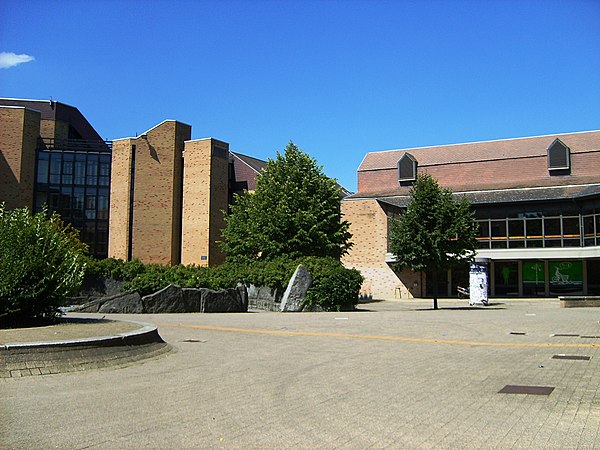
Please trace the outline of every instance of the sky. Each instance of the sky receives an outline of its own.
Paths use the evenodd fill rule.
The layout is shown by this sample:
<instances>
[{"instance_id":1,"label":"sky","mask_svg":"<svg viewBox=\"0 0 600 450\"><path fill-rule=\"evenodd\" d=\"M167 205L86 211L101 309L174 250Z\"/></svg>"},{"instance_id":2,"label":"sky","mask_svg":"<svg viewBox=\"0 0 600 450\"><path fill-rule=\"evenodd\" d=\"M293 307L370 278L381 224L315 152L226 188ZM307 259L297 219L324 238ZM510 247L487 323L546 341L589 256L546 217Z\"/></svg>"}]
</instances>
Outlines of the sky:
<instances>
[{"instance_id":1,"label":"sky","mask_svg":"<svg viewBox=\"0 0 600 450\"><path fill-rule=\"evenodd\" d=\"M77 107L103 137L109 140L137 135L170 118L192 125L192 139L212 137L228 142L231 150L263 159L272 158L291 141L318 161L325 173L350 190L356 191L356 171L366 152L600 129L600 0L446 0L396 1L270 0L220 1L98 0L56 1L4 0L0 1L0 97L55 100Z\"/></svg>"}]
</instances>

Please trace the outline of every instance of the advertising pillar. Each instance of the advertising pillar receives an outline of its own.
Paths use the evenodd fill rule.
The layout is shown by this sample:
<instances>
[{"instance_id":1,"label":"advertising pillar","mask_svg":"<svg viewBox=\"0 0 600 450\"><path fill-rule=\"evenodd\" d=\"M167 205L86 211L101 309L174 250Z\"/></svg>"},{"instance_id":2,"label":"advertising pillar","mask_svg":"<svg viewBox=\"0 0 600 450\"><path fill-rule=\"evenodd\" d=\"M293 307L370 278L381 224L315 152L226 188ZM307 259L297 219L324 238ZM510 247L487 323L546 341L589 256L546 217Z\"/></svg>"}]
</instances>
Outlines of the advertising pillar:
<instances>
[{"instance_id":1,"label":"advertising pillar","mask_svg":"<svg viewBox=\"0 0 600 450\"><path fill-rule=\"evenodd\" d=\"M488 272L489 258L476 258L474 262L470 266L470 274L469 278L470 282L469 291L470 296L469 303L471 305L488 305Z\"/></svg>"}]
</instances>

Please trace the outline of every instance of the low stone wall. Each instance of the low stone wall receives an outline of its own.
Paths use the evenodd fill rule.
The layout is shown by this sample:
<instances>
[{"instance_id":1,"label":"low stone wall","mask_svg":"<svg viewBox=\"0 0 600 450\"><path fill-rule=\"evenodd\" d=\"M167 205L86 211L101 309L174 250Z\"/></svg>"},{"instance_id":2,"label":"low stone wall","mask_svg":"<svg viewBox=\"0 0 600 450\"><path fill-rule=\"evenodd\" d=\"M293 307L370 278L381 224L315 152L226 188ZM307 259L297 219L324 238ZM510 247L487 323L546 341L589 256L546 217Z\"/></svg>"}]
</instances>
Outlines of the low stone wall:
<instances>
[{"instance_id":1,"label":"low stone wall","mask_svg":"<svg viewBox=\"0 0 600 450\"><path fill-rule=\"evenodd\" d=\"M559 297L560 303L561 308L588 307L600 307L600 296L564 296Z\"/></svg>"},{"instance_id":2,"label":"low stone wall","mask_svg":"<svg viewBox=\"0 0 600 450\"><path fill-rule=\"evenodd\" d=\"M249 309L255 309L269 311L281 311L281 300L282 294L275 289L265 286L258 287L251 285L247 287Z\"/></svg>"},{"instance_id":3,"label":"low stone wall","mask_svg":"<svg viewBox=\"0 0 600 450\"><path fill-rule=\"evenodd\" d=\"M97 299L105 297L110 297L120 295L121 289L126 282L108 277L94 276L87 275L84 279L81 287L77 295L71 298L71 304L81 304L89 302L92 299Z\"/></svg>"},{"instance_id":4,"label":"low stone wall","mask_svg":"<svg viewBox=\"0 0 600 450\"><path fill-rule=\"evenodd\" d=\"M163 341L154 325L146 324L141 329L119 335L59 342L33 343L10 344L0 345L0 378L12 378L28 376L43 375L89 370L110 367L126 366L137 361L153 357L169 352L173 348Z\"/></svg>"},{"instance_id":5,"label":"low stone wall","mask_svg":"<svg viewBox=\"0 0 600 450\"><path fill-rule=\"evenodd\" d=\"M207 313L214 312L248 312L248 296L245 286L239 286L238 288L219 290L183 288L175 285L170 285L153 294L142 297L138 292L129 292L93 300L72 310L76 312L111 313L176 313L199 312Z\"/></svg>"}]
</instances>

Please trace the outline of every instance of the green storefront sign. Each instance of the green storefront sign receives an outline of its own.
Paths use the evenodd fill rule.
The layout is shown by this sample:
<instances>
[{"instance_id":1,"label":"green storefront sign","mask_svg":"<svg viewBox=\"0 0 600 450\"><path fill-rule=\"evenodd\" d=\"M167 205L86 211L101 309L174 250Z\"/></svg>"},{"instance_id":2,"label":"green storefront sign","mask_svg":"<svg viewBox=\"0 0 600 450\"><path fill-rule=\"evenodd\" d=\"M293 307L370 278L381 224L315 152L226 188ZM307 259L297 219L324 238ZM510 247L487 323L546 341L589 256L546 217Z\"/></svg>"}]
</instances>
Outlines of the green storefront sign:
<instances>
[{"instance_id":1,"label":"green storefront sign","mask_svg":"<svg viewBox=\"0 0 600 450\"><path fill-rule=\"evenodd\" d=\"M523 262L523 271L522 275L523 277L523 281L527 283L545 283L545 266L543 262L539 261L535 261L533 262Z\"/></svg>"},{"instance_id":2,"label":"green storefront sign","mask_svg":"<svg viewBox=\"0 0 600 450\"><path fill-rule=\"evenodd\" d=\"M549 270L548 272L550 284L550 290L555 293L563 293L581 291L583 286L583 265L582 261L551 261L548 265Z\"/></svg>"}]
</instances>

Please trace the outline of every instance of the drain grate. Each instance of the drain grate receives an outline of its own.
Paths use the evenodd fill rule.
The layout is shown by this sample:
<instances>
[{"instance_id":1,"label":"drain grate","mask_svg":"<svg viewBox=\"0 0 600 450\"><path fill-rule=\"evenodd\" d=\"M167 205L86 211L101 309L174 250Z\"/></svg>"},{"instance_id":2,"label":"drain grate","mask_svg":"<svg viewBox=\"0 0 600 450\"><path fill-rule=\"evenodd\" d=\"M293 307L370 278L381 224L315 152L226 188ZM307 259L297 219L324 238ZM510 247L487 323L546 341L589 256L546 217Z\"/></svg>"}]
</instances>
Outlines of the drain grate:
<instances>
[{"instance_id":1,"label":"drain grate","mask_svg":"<svg viewBox=\"0 0 600 450\"><path fill-rule=\"evenodd\" d=\"M594 335L583 335L579 337L582 337L580 338L589 339L600 339L600 336Z\"/></svg>"},{"instance_id":2,"label":"drain grate","mask_svg":"<svg viewBox=\"0 0 600 450\"><path fill-rule=\"evenodd\" d=\"M554 387L544 386L531 386L511 385L507 385L497 393L514 394L519 394L542 395L550 395L554 389Z\"/></svg>"},{"instance_id":3,"label":"drain grate","mask_svg":"<svg viewBox=\"0 0 600 450\"><path fill-rule=\"evenodd\" d=\"M552 359L556 359L575 360L584 360L588 361L592 358L590 356L580 355L574 355L558 354L552 356Z\"/></svg>"},{"instance_id":4,"label":"drain grate","mask_svg":"<svg viewBox=\"0 0 600 450\"><path fill-rule=\"evenodd\" d=\"M580 334L564 333L554 333L556 334L552 334L551 337L578 337L579 335Z\"/></svg>"}]
</instances>

